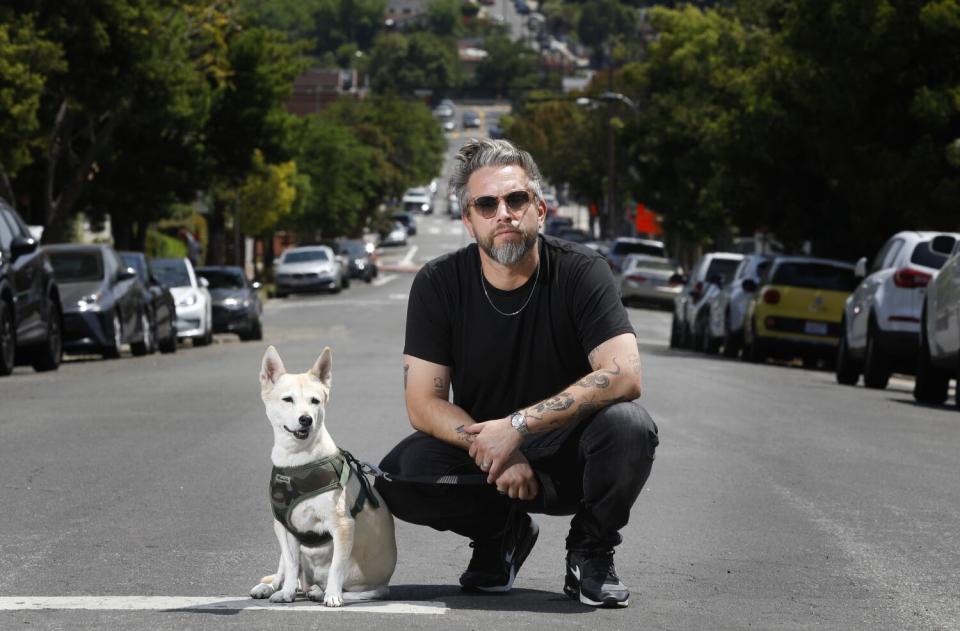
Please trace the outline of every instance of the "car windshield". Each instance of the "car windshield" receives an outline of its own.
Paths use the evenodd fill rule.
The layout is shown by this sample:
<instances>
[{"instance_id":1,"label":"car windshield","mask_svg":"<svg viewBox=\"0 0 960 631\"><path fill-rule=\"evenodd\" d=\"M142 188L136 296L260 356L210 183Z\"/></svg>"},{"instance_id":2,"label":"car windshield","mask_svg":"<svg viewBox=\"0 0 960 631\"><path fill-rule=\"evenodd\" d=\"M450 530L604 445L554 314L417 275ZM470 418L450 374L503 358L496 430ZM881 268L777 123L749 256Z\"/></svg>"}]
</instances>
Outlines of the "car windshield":
<instances>
[{"instance_id":1,"label":"car windshield","mask_svg":"<svg viewBox=\"0 0 960 631\"><path fill-rule=\"evenodd\" d=\"M853 269L825 263L801 262L787 262L777 266L772 275L771 283L775 285L784 285L796 287L849 292L856 288L858 282Z\"/></svg>"},{"instance_id":2,"label":"car windshield","mask_svg":"<svg viewBox=\"0 0 960 631\"><path fill-rule=\"evenodd\" d=\"M366 245L360 241L345 241L341 246L343 251L350 256L356 258L362 257L367 255Z\"/></svg>"},{"instance_id":3,"label":"car windshield","mask_svg":"<svg viewBox=\"0 0 960 631\"><path fill-rule=\"evenodd\" d=\"M325 250L297 250L286 252L283 256L282 263L296 263L316 261L328 261L329 258Z\"/></svg>"},{"instance_id":4,"label":"car windshield","mask_svg":"<svg viewBox=\"0 0 960 631\"><path fill-rule=\"evenodd\" d=\"M663 246L649 243L637 242L617 241L610 252L615 255L638 254L643 254L660 257L664 256L665 252Z\"/></svg>"},{"instance_id":5,"label":"car windshield","mask_svg":"<svg viewBox=\"0 0 960 631\"><path fill-rule=\"evenodd\" d=\"M926 241L917 244L911 256L911 262L915 264L935 269L941 269L944 264L949 257L949 255L931 250L931 241Z\"/></svg>"},{"instance_id":6,"label":"car windshield","mask_svg":"<svg viewBox=\"0 0 960 631\"><path fill-rule=\"evenodd\" d=\"M638 259L634 259L632 262L631 269L640 269L664 271L675 271L677 267L674 261L666 260Z\"/></svg>"},{"instance_id":7,"label":"car windshield","mask_svg":"<svg viewBox=\"0 0 960 631\"><path fill-rule=\"evenodd\" d=\"M169 287L183 287L192 285L187 267L185 262L181 260L154 260L151 265L154 273L160 283Z\"/></svg>"},{"instance_id":8,"label":"car windshield","mask_svg":"<svg viewBox=\"0 0 960 631\"><path fill-rule=\"evenodd\" d=\"M241 289L245 287L244 279L240 271L218 270L206 270L200 269L197 274L207 279L210 289Z\"/></svg>"},{"instance_id":9,"label":"car windshield","mask_svg":"<svg viewBox=\"0 0 960 631\"><path fill-rule=\"evenodd\" d=\"M709 265L706 275L708 280L716 276L721 276L721 284L725 284L732 278L734 273L740 262L739 260L724 259L718 258L714 258Z\"/></svg>"},{"instance_id":10,"label":"car windshield","mask_svg":"<svg viewBox=\"0 0 960 631\"><path fill-rule=\"evenodd\" d=\"M102 260L98 251L51 252L49 253L49 259L54 270L54 275L57 281L65 283L89 281L100 281L103 277L103 269Z\"/></svg>"},{"instance_id":11,"label":"car windshield","mask_svg":"<svg viewBox=\"0 0 960 631\"><path fill-rule=\"evenodd\" d=\"M122 254L120 255L124 265L135 269L138 277L141 281L146 281L146 270L144 266L144 260L142 257L131 254Z\"/></svg>"}]
</instances>

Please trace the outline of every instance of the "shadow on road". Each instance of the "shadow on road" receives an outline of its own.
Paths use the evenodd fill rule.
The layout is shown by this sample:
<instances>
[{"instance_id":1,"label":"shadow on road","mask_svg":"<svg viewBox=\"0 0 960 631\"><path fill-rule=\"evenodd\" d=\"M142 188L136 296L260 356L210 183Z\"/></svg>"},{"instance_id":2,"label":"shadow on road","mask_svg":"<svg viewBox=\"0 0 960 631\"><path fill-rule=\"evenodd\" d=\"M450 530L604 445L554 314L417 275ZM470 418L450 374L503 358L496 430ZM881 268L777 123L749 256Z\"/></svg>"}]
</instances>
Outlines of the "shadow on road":
<instances>
[{"instance_id":1,"label":"shadow on road","mask_svg":"<svg viewBox=\"0 0 960 631\"><path fill-rule=\"evenodd\" d=\"M532 589L514 589L505 594L466 593L457 586L447 585L390 585L390 600L406 602L428 601L435 602L442 601L449 609L460 610L549 613L554 614L581 614L591 612L595 609L570 599L561 592L550 592Z\"/></svg>"}]
</instances>

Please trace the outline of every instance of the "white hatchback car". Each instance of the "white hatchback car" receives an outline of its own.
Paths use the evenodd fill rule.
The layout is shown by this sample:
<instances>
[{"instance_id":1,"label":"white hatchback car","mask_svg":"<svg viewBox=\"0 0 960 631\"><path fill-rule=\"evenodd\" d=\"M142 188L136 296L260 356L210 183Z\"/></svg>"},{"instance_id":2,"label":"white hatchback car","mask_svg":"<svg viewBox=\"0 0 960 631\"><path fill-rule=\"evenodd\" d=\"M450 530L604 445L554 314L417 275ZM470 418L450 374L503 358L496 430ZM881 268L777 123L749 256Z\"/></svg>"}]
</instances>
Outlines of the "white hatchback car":
<instances>
[{"instance_id":1,"label":"white hatchback car","mask_svg":"<svg viewBox=\"0 0 960 631\"><path fill-rule=\"evenodd\" d=\"M710 297L708 314L709 326L709 339L703 340L704 351L717 351L722 345L724 355L736 358L742 346L745 316L750 302L753 298L761 277L769 266L772 258L764 255L752 254L744 257L733 276L733 279ZM753 283L745 283L748 279Z\"/></svg>"},{"instance_id":2,"label":"white hatchback car","mask_svg":"<svg viewBox=\"0 0 960 631\"><path fill-rule=\"evenodd\" d=\"M915 372L921 314L926 286L948 258L946 254L932 250L931 243L934 238L960 239L960 233L946 233L923 231L903 231L895 234L881 247L868 271L866 258L861 258L856 264L856 275L862 279L857 288L846 300L836 363L836 377L839 384L855 385L862 372L866 388L885 389L892 371Z\"/></svg>"},{"instance_id":3,"label":"white hatchback car","mask_svg":"<svg viewBox=\"0 0 960 631\"><path fill-rule=\"evenodd\" d=\"M711 296L731 278L743 258L743 254L726 252L711 252L704 255L695 265L685 285L675 299L669 344L671 348L701 348L703 344L703 336L707 328L707 309Z\"/></svg>"},{"instance_id":4,"label":"white hatchback car","mask_svg":"<svg viewBox=\"0 0 960 631\"><path fill-rule=\"evenodd\" d=\"M956 378L958 382L955 404L960 410L960 239L955 239L951 251L949 237L937 237L932 244L932 250L950 256L927 287L923 307L914 396L918 402L940 404L946 400L950 378Z\"/></svg>"},{"instance_id":5,"label":"white hatchback car","mask_svg":"<svg viewBox=\"0 0 960 631\"><path fill-rule=\"evenodd\" d=\"M193 266L187 258L167 258L150 260L151 268L161 283L169 288L175 303L177 336L182 339L191 338L195 346L202 346L212 343L213 337L212 302L208 288L209 282L196 274Z\"/></svg>"}]
</instances>

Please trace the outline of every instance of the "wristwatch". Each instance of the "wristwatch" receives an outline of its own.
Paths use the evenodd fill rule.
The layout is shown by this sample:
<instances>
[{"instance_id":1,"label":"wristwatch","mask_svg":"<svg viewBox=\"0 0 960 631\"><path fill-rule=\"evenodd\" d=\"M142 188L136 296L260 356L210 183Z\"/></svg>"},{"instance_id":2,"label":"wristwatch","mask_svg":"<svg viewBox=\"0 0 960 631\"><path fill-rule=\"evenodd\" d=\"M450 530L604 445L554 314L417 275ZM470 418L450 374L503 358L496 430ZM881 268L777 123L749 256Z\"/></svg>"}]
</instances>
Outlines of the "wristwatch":
<instances>
[{"instance_id":1,"label":"wristwatch","mask_svg":"<svg viewBox=\"0 0 960 631\"><path fill-rule=\"evenodd\" d=\"M530 434L530 431L527 425L524 410L519 410L510 415L510 422L513 428L517 430L521 435L526 436Z\"/></svg>"}]
</instances>

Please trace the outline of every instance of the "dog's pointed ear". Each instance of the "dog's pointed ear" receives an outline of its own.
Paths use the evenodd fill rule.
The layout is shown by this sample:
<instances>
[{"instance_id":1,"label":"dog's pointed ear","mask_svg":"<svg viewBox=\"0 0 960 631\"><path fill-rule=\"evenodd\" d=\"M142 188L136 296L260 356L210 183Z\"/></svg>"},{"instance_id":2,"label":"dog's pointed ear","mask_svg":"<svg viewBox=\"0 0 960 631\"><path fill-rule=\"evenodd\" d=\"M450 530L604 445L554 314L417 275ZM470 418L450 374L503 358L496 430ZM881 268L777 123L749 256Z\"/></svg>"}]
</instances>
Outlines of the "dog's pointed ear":
<instances>
[{"instance_id":1,"label":"dog's pointed ear","mask_svg":"<svg viewBox=\"0 0 960 631\"><path fill-rule=\"evenodd\" d=\"M329 388L331 384L332 362L332 352L329 347L325 347L317 360L308 373L317 379L322 383Z\"/></svg>"},{"instance_id":2,"label":"dog's pointed ear","mask_svg":"<svg viewBox=\"0 0 960 631\"><path fill-rule=\"evenodd\" d=\"M286 373L284 365L275 347L271 345L268 347L263 356L259 378L262 386L266 386L275 384L279 377Z\"/></svg>"}]
</instances>

